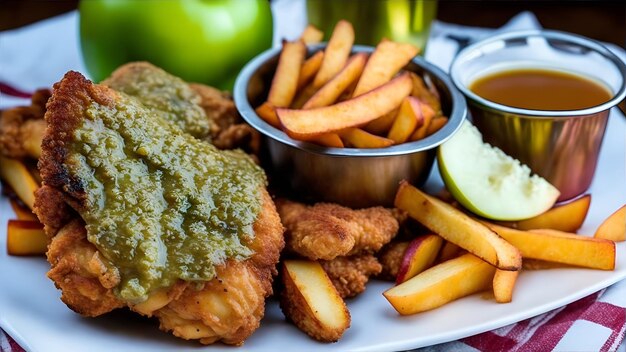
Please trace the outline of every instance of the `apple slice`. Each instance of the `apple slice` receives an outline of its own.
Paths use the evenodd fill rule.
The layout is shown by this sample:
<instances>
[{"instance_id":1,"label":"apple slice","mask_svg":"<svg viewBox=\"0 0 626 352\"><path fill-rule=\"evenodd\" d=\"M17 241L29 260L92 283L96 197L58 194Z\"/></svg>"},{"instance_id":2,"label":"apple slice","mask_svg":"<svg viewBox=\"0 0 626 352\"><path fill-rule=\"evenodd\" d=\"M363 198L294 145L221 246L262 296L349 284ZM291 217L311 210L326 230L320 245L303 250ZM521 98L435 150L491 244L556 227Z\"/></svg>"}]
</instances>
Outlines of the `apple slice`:
<instances>
[{"instance_id":1,"label":"apple slice","mask_svg":"<svg viewBox=\"0 0 626 352\"><path fill-rule=\"evenodd\" d=\"M291 103L296 93L298 83L298 79L301 68L306 52L306 46L302 41L290 42L285 41L279 59L278 63L268 95L267 101L274 107L288 107Z\"/></svg>"},{"instance_id":2,"label":"apple slice","mask_svg":"<svg viewBox=\"0 0 626 352\"><path fill-rule=\"evenodd\" d=\"M485 218L500 220L517 220L529 218L542 213L551 208L560 194L558 190L544 179L536 175L531 175L530 169L525 165L507 155L499 149L483 142L480 132L470 123L465 121L457 133L439 147L437 158L441 175L447 188L459 202L463 206L473 212Z\"/></svg>"},{"instance_id":3,"label":"apple slice","mask_svg":"<svg viewBox=\"0 0 626 352\"><path fill-rule=\"evenodd\" d=\"M432 120L435 116L435 111L428 105L420 101L420 106L421 114L423 118L423 124L414 131L409 138L410 141L416 141L422 139L426 136Z\"/></svg>"},{"instance_id":4,"label":"apple slice","mask_svg":"<svg viewBox=\"0 0 626 352\"><path fill-rule=\"evenodd\" d=\"M587 194L575 200L562 205L558 205L543 213L532 218L516 222L502 223L504 225L522 230L539 229L551 229L569 232L576 232L582 225L586 217L591 201L591 195Z\"/></svg>"},{"instance_id":5,"label":"apple slice","mask_svg":"<svg viewBox=\"0 0 626 352\"><path fill-rule=\"evenodd\" d=\"M33 208L35 198L34 193L39 187L39 186L25 165L21 162L17 160L4 157L0 155L0 179L7 183L15 192L22 202L32 210Z\"/></svg>"},{"instance_id":6,"label":"apple slice","mask_svg":"<svg viewBox=\"0 0 626 352\"><path fill-rule=\"evenodd\" d=\"M496 302L501 303L508 303L512 301L513 293L516 281L520 271L508 271L497 269L494 276L493 281L493 289L494 295Z\"/></svg>"},{"instance_id":7,"label":"apple slice","mask_svg":"<svg viewBox=\"0 0 626 352\"><path fill-rule=\"evenodd\" d=\"M611 240L617 242L626 241L626 205L624 205L606 219L599 227L596 232L594 236L595 238L599 238Z\"/></svg>"},{"instance_id":8,"label":"apple slice","mask_svg":"<svg viewBox=\"0 0 626 352\"><path fill-rule=\"evenodd\" d=\"M340 133L342 139L346 142L345 144L351 147L362 148L382 148L387 147L394 144L393 140L371 134L361 129L355 128L348 128Z\"/></svg>"},{"instance_id":9,"label":"apple slice","mask_svg":"<svg viewBox=\"0 0 626 352\"><path fill-rule=\"evenodd\" d=\"M396 285L404 282L422 272L432 266L438 254L443 242L442 238L433 234L428 234L419 237L411 241L404 254L396 279Z\"/></svg>"},{"instance_id":10,"label":"apple slice","mask_svg":"<svg viewBox=\"0 0 626 352\"><path fill-rule=\"evenodd\" d=\"M409 63L411 59L419 53L419 48L411 44L397 43L386 39L382 39L377 46L366 66L361 77L358 82L353 94L354 97L358 96L378 87L387 82L405 66Z\"/></svg>"},{"instance_id":11,"label":"apple slice","mask_svg":"<svg viewBox=\"0 0 626 352\"><path fill-rule=\"evenodd\" d=\"M544 229L540 230L521 231L493 224L486 224L492 229L509 242L520 250L524 258L531 258L589 268L604 270L613 270L615 266L615 244L613 241L567 233L555 230Z\"/></svg>"},{"instance_id":12,"label":"apple slice","mask_svg":"<svg viewBox=\"0 0 626 352\"><path fill-rule=\"evenodd\" d=\"M326 106L333 104L338 98L352 83L356 81L363 71L368 57L368 53L359 53L352 56L344 68L335 76L325 84L303 105L302 109L308 109Z\"/></svg>"},{"instance_id":13,"label":"apple slice","mask_svg":"<svg viewBox=\"0 0 626 352\"><path fill-rule=\"evenodd\" d=\"M310 24L309 23L302 33L300 39L302 41L307 45L311 44L315 44L321 42L324 36L324 32L319 29L316 27Z\"/></svg>"},{"instance_id":14,"label":"apple slice","mask_svg":"<svg viewBox=\"0 0 626 352\"><path fill-rule=\"evenodd\" d=\"M18 220L33 221L38 222L38 219L34 213L29 209L14 199L10 199L10 203L12 208L16 215Z\"/></svg>"},{"instance_id":15,"label":"apple slice","mask_svg":"<svg viewBox=\"0 0 626 352\"><path fill-rule=\"evenodd\" d=\"M333 342L338 340L350 325L350 314L343 300L338 293L331 280L318 262L305 260L284 260L282 266L282 282L284 286L280 299L280 306L285 316L289 319L301 330L316 340L327 342Z\"/></svg>"},{"instance_id":16,"label":"apple slice","mask_svg":"<svg viewBox=\"0 0 626 352\"><path fill-rule=\"evenodd\" d=\"M462 297L478 292L486 290L491 286L494 275L495 268L472 254L466 254L462 256L445 262L430 268L405 282L384 292L384 296L401 315L408 315L430 310L441 306Z\"/></svg>"},{"instance_id":17,"label":"apple slice","mask_svg":"<svg viewBox=\"0 0 626 352\"><path fill-rule=\"evenodd\" d=\"M313 85L316 89L322 86L331 79L346 65L354 42L354 30L352 24L349 22L341 19L335 26L327 45L321 66L313 81Z\"/></svg>"},{"instance_id":18,"label":"apple slice","mask_svg":"<svg viewBox=\"0 0 626 352\"><path fill-rule=\"evenodd\" d=\"M521 266L521 256L518 250L487 227L454 207L438 199L425 194L405 181L402 181L395 199L395 207L407 211L410 216L446 240L455 244L474 254L497 268L505 270L519 270Z\"/></svg>"},{"instance_id":19,"label":"apple slice","mask_svg":"<svg viewBox=\"0 0 626 352\"><path fill-rule=\"evenodd\" d=\"M7 228L7 254L19 256L41 255L46 253L48 241L43 229L43 225L36 221L14 220L9 220Z\"/></svg>"},{"instance_id":20,"label":"apple slice","mask_svg":"<svg viewBox=\"0 0 626 352\"><path fill-rule=\"evenodd\" d=\"M324 55L324 51L318 51L305 61L302 65L298 78L297 90L299 90L311 81L318 71L321 65Z\"/></svg>"},{"instance_id":21,"label":"apple slice","mask_svg":"<svg viewBox=\"0 0 626 352\"><path fill-rule=\"evenodd\" d=\"M400 105L403 99L409 94L411 87L411 80L408 74L404 74L395 78L386 84L361 96L329 106L306 110L284 109L280 108L276 110L278 117L287 134L296 139L308 140L322 134L338 131L346 128L359 126L367 123L387 113Z\"/></svg>"},{"instance_id":22,"label":"apple slice","mask_svg":"<svg viewBox=\"0 0 626 352\"><path fill-rule=\"evenodd\" d=\"M407 141L415 129L423 125L424 123L424 117L422 113L420 103L417 98L408 96L403 100L397 115L388 134L387 138L394 140L396 144L403 143Z\"/></svg>"}]
</instances>

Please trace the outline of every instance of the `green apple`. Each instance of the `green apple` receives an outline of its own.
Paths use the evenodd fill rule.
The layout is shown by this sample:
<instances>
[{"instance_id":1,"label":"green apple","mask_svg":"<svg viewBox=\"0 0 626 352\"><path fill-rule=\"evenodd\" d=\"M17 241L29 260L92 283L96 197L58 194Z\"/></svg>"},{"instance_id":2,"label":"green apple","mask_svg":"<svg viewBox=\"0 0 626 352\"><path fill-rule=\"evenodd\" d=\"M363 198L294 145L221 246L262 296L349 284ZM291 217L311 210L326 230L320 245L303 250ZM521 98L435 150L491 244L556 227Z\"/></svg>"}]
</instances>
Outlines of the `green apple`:
<instances>
[{"instance_id":1,"label":"green apple","mask_svg":"<svg viewBox=\"0 0 626 352\"><path fill-rule=\"evenodd\" d=\"M165 0L155 1L123 0L83 0L79 4L81 44L84 61L92 79L100 82L119 66L130 61L148 61L187 81L204 83L224 89L231 89L237 74L246 63L259 53L271 47L273 28L272 16L268 0Z\"/></svg>"},{"instance_id":2,"label":"green apple","mask_svg":"<svg viewBox=\"0 0 626 352\"><path fill-rule=\"evenodd\" d=\"M553 206L560 193L557 189L544 179L537 175L531 175L531 169L519 161L507 155L501 150L483 142L482 136L476 127L466 121L455 135L439 147L437 159L441 175L447 188L459 203L471 211L486 218L500 220L519 220L532 217L544 212Z\"/></svg>"}]
</instances>

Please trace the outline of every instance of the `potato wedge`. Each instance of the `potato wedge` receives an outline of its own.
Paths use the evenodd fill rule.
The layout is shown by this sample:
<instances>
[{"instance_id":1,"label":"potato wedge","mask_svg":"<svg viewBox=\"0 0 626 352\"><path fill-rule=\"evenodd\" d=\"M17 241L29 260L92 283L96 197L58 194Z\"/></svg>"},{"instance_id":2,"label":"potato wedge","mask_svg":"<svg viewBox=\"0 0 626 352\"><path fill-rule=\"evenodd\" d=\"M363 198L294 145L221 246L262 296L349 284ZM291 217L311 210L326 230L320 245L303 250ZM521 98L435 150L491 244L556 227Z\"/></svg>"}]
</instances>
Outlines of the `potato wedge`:
<instances>
[{"instance_id":1,"label":"potato wedge","mask_svg":"<svg viewBox=\"0 0 626 352\"><path fill-rule=\"evenodd\" d=\"M288 107L291 103L296 93L300 71L306 54L306 45L301 41L285 42L284 41L277 68L272 81L267 100L273 107Z\"/></svg>"},{"instance_id":2,"label":"potato wedge","mask_svg":"<svg viewBox=\"0 0 626 352\"><path fill-rule=\"evenodd\" d=\"M340 133L341 138L345 141L345 145L352 147L359 148L382 148L387 147L394 144L394 141L389 139L371 134L361 129L357 128L348 128Z\"/></svg>"},{"instance_id":3,"label":"potato wedge","mask_svg":"<svg viewBox=\"0 0 626 352\"><path fill-rule=\"evenodd\" d=\"M438 131L448 122L448 118L443 116L439 116L435 118L431 121L431 122L427 129L426 136L430 136Z\"/></svg>"},{"instance_id":4,"label":"potato wedge","mask_svg":"<svg viewBox=\"0 0 626 352\"><path fill-rule=\"evenodd\" d=\"M22 202L32 210L33 208L35 198L34 193L39 187L33 177L28 170L28 169L21 161L0 156L0 179L8 184L15 192Z\"/></svg>"},{"instance_id":5,"label":"potato wedge","mask_svg":"<svg viewBox=\"0 0 626 352\"><path fill-rule=\"evenodd\" d=\"M339 294L326 273L318 262L305 260L285 260L282 264L281 276L284 287L280 299L280 306L285 316L289 319L301 330L316 340L327 342L333 342L339 339L350 325L350 315L345 303Z\"/></svg>"},{"instance_id":6,"label":"potato wedge","mask_svg":"<svg viewBox=\"0 0 626 352\"><path fill-rule=\"evenodd\" d=\"M494 295L496 302L501 303L508 303L512 301L513 293L516 281L520 271L508 271L497 269L494 276L493 281L493 289Z\"/></svg>"},{"instance_id":7,"label":"potato wedge","mask_svg":"<svg viewBox=\"0 0 626 352\"><path fill-rule=\"evenodd\" d=\"M434 88L427 87L423 79L417 74L413 73L411 77L412 77L413 81L413 89L411 95L418 98L424 102L428 105L439 115L441 111L441 104L439 99L439 95Z\"/></svg>"},{"instance_id":8,"label":"potato wedge","mask_svg":"<svg viewBox=\"0 0 626 352\"><path fill-rule=\"evenodd\" d=\"M541 229L526 231L517 230L493 224L486 224L493 230L521 251L523 257L584 267L603 270L613 270L615 266L615 245L613 241L568 233L555 230Z\"/></svg>"},{"instance_id":9,"label":"potato wedge","mask_svg":"<svg viewBox=\"0 0 626 352\"><path fill-rule=\"evenodd\" d=\"M330 134L326 134L316 137L315 139L311 140L311 142L316 143L323 146L329 147L340 148L344 148L344 144L342 140L338 134L334 133L328 133Z\"/></svg>"},{"instance_id":10,"label":"potato wedge","mask_svg":"<svg viewBox=\"0 0 626 352\"><path fill-rule=\"evenodd\" d=\"M417 98L408 96L403 100L397 115L386 138L393 140L397 144L403 143L407 141L415 129L423 125L424 121L424 117L421 111L420 103Z\"/></svg>"},{"instance_id":11,"label":"potato wedge","mask_svg":"<svg viewBox=\"0 0 626 352\"><path fill-rule=\"evenodd\" d=\"M38 221L38 219L34 213L29 209L14 199L10 199L10 203L12 208L15 213L18 220L33 221Z\"/></svg>"},{"instance_id":12,"label":"potato wedge","mask_svg":"<svg viewBox=\"0 0 626 352\"><path fill-rule=\"evenodd\" d=\"M335 76L345 65L350 54L354 40L354 30L352 24L346 20L342 20L337 23L329 40L321 66L313 81L313 86L319 88Z\"/></svg>"},{"instance_id":13,"label":"potato wedge","mask_svg":"<svg viewBox=\"0 0 626 352\"><path fill-rule=\"evenodd\" d=\"M445 241L441 249L436 262L439 263L455 258L463 254L464 250L462 248L455 244L451 242Z\"/></svg>"},{"instance_id":14,"label":"potato wedge","mask_svg":"<svg viewBox=\"0 0 626 352\"><path fill-rule=\"evenodd\" d=\"M43 225L37 221L9 220L7 228L7 250L8 254L21 256L38 255L42 255L46 253L48 241L43 229Z\"/></svg>"},{"instance_id":15,"label":"potato wedge","mask_svg":"<svg viewBox=\"0 0 626 352\"><path fill-rule=\"evenodd\" d=\"M582 225L585 219L590 206L591 198L591 194L587 194L571 202L557 206L543 213L532 218L515 222L501 222L502 225L522 230L541 229L552 229L567 232L576 232Z\"/></svg>"},{"instance_id":16,"label":"potato wedge","mask_svg":"<svg viewBox=\"0 0 626 352\"><path fill-rule=\"evenodd\" d=\"M361 77L358 82L352 97L358 96L378 87L387 82L405 66L409 63L411 59L419 53L419 48L411 44L397 43L383 38L377 46L366 66Z\"/></svg>"},{"instance_id":17,"label":"potato wedge","mask_svg":"<svg viewBox=\"0 0 626 352\"><path fill-rule=\"evenodd\" d=\"M400 105L402 101L409 93L411 89L411 80L409 74L402 74L381 87L355 98L329 106L306 110L284 109L280 108L276 110L280 121L287 134L294 138L308 140L322 134L338 131L346 128L359 126L367 123L387 113Z\"/></svg>"},{"instance_id":18,"label":"potato wedge","mask_svg":"<svg viewBox=\"0 0 626 352\"><path fill-rule=\"evenodd\" d=\"M442 238L433 234L427 234L414 239L409 244L409 245L405 251L396 279L396 284L400 284L412 278L432 266L436 259L443 242Z\"/></svg>"},{"instance_id":19,"label":"potato wedge","mask_svg":"<svg viewBox=\"0 0 626 352\"><path fill-rule=\"evenodd\" d=\"M305 61L302 65L298 78L297 89L298 91L310 82L319 70L324 56L324 51L318 51Z\"/></svg>"},{"instance_id":20,"label":"potato wedge","mask_svg":"<svg viewBox=\"0 0 626 352\"><path fill-rule=\"evenodd\" d=\"M398 113L398 109L394 109L388 113L368 123L364 128L367 132L372 133L378 135L387 135L393 124Z\"/></svg>"},{"instance_id":21,"label":"potato wedge","mask_svg":"<svg viewBox=\"0 0 626 352\"><path fill-rule=\"evenodd\" d=\"M309 23L302 33L300 39L303 42L308 45L311 44L315 44L321 42L323 39L324 35L323 31L322 31L316 27L310 24Z\"/></svg>"},{"instance_id":22,"label":"potato wedge","mask_svg":"<svg viewBox=\"0 0 626 352\"><path fill-rule=\"evenodd\" d=\"M255 109L255 111L264 121L273 126L280 129L280 122L276 113L275 108L273 105L266 101Z\"/></svg>"},{"instance_id":23,"label":"potato wedge","mask_svg":"<svg viewBox=\"0 0 626 352\"><path fill-rule=\"evenodd\" d=\"M435 116L435 111L428 105L424 103L420 103L420 106L423 123L413 132L409 138L410 141L415 141L423 139L427 134L427 132L430 126L431 122Z\"/></svg>"},{"instance_id":24,"label":"potato wedge","mask_svg":"<svg viewBox=\"0 0 626 352\"><path fill-rule=\"evenodd\" d=\"M433 309L462 297L478 292L486 290L491 286L494 275L495 268L472 254L466 254L462 256L445 262L428 269L409 280L384 292L384 296L401 315L413 314Z\"/></svg>"},{"instance_id":25,"label":"potato wedge","mask_svg":"<svg viewBox=\"0 0 626 352\"><path fill-rule=\"evenodd\" d=\"M606 219L599 227L594 235L595 238L601 238L611 240L617 242L626 241L626 205L624 205Z\"/></svg>"},{"instance_id":26,"label":"potato wedge","mask_svg":"<svg viewBox=\"0 0 626 352\"><path fill-rule=\"evenodd\" d=\"M519 270L521 266L521 256L518 250L487 227L450 205L434 197L429 196L402 180L395 199L395 206L408 212L409 215L446 240L463 248L496 267L503 270Z\"/></svg>"},{"instance_id":27,"label":"potato wedge","mask_svg":"<svg viewBox=\"0 0 626 352\"><path fill-rule=\"evenodd\" d=\"M367 53L359 53L352 56L348 61L345 67L335 76L325 84L303 105L302 109L308 109L326 106L333 104L346 89L360 76L367 61L368 55Z\"/></svg>"}]
</instances>

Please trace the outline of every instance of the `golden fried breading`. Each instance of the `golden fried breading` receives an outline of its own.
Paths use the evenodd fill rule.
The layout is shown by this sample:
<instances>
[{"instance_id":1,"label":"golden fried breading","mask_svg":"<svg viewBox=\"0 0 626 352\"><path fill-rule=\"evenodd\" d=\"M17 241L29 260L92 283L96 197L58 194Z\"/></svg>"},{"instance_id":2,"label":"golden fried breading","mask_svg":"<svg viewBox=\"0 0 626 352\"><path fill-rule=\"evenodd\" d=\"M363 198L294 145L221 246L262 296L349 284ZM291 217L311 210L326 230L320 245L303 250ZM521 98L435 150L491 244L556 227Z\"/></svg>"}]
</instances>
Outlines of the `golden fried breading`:
<instances>
[{"instance_id":1,"label":"golden fried breading","mask_svg":"<svg viewBox=\"0 0 626 352\"><path fill-rule=\"evenodd\" d=\"M64 164L70 152L67 148L71 145L72 132L81 121L88 106L119 106L118 93L106 86L93 84L76 72L69 72L61 82L57 83L46 114L48 126L42 146L43 153L39 163L44 185L36 194L35 212L51 237L48 254L48 259L52 267L48 275L62 291L63 301L73 310L87 316L96 316L117 308L125 306L144 315L158 317L163 330L172 331L175 335L185 339L199 339L201 343L212 343L218 341L239 346L257 328L264 313L265 298L272 293L272 279L277 273L275 266L284 245L282 225L274 204L266 189L260 189L260 209L252 228L254 235L246 237L244 244L253 254L243 261L229 260L215 268L218 276L200 286L179 281L168 289L151 292L147 300L140 303L123 301L115 295L115 288L121 278L115 268L105 264L98 249L87 238L85 224L78 216L77 210L84 206L85 192L80 180L70 175ZM57 207L54 211L49 206Z\"/></svg>"},{"instance_id":2,"label":"golden fried breading","mask_svg":"<svg viewBox=\"0 0 626 352\"><path fill-rule=\"evenodd\" d=\"M345 257L338 257L329 261L320 260L320 263L330 278L341 297L344 298L354 297L364 291L370 276L379 274L382 270L382 266L373 254L363 254Z\"/></svg>"},{"instance_id":3,"label":"golden fried breading","mask_svg":"<svg viewBox=\"0 0 626 352\"><path fill-rule=\"evenodd\" d=\"M3 111L0 120L0 154L11 158L15 158L19 159L28 157L36 159L41 155L41 149L40 144L46 125L44 119L45 105L51 93L46 89L41 89L36 91L31 98L31 105L22 107L13 108Z\"/></svg>"},{"instance_id":4,"label":"golden fried breading","mask_svg":"<svg viewBox=\"0 0 626 352\"><path fill-rule=\"evenodd\" d=\"M329 203L319 203L309 206L283 199L277 201L277 207L283 223L286 229L286 248L290 251L313 260L330 260L340 256L354 255L364 252L376 252L396 235L399 225L390 210L380 207L375 207L356 210Z\"/></svg>"},{"instance_id":5,"label":"golden fried breading","mask_svg":"<svg viewBox=\"0 0 626 352\"><path fill-rule=\"evenodd\" d=\"M385 246L377 255L379 261L382 266L382 270L379 277L384 280L395 281L404 256L404 254L410 242L408 241L403 241L399 242L392 242Z\"/></svg>"}]
</instances>

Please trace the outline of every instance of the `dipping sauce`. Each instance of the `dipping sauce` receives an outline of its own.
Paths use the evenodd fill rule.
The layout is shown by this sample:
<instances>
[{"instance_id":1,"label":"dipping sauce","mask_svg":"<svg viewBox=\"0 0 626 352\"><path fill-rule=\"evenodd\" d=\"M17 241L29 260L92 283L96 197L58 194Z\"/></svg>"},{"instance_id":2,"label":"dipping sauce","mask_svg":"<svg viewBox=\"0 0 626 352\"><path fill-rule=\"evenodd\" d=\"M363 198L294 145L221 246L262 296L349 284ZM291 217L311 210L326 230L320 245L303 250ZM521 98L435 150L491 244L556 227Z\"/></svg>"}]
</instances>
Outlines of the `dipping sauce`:
<instances>
[{"instance_id":1,"label":"dipping sauce","mask_svg":"<svg viewBox=\"0 0 626 352\"><path fill-rule=\"evenodd\" d=\"M612 93L601 84L581 76L560 71L544 69L515 69L498 72L481 77L470 84L469 89L481 97L493 102L512 107L536 110L577 110L596 106L608 101L612 98Z\"/></svg>"}]
</instances>

